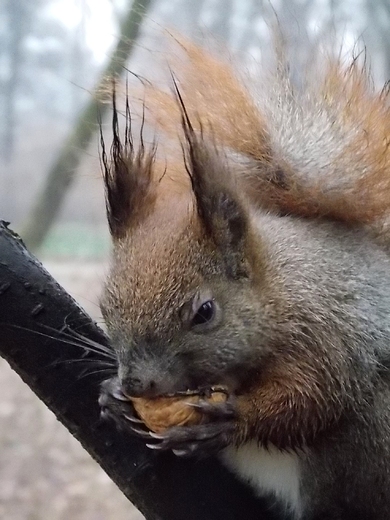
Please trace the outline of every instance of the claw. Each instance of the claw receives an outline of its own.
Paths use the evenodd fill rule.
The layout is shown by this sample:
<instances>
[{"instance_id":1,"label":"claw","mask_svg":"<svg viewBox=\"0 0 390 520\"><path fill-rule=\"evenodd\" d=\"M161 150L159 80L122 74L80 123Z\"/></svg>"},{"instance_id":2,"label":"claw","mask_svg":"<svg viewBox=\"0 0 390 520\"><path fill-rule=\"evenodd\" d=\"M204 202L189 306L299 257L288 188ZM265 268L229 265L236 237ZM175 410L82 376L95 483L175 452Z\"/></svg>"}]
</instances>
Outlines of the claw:
<instances>
[{"instance_id":1,"label":"claw","mask_svg":"<svg viewBox=\"0 0 390 520\"><path fill-rule=\"evenodd\" d=\"M119 390L117 389L113 391L112 396L116 399L122 401L127 402L130 400Z\"/></svg>"},{"instance_id":2,"label":"claw","mask_svg":"<svg viewBox=\"0 0 390 520\"><path fill-rule=\"evenodd\" d=\"M106 409L101 409L100 414L100 418L103 420L108 420L110 418L110 414L108 410Z\"/></svg>"},{"instance_id":3,"label":"claw","mask_svg":"<svg viewBox=\"0 0 390 520\"><path fill-rule=\"evenodd\" d=\"M215 404L211 404L206 401L201 401L198 403L185 403L189 406L201 411L202 413L207 414L213 417L218 418L226 419L227 418L234 417L235 413L234 408L226 404L222 405Z\"/></svg>"},{"instance_id":4,"label":"claw","mask_svg":"<svg viewBox=\"0 0 390 520\"><path fill-rule=\"evenodd\" d=\"M151 449L154 450L161 450L163 447L161 445L157 444L152 444L146 443L146 446Z\"/></svg>"},{"instance_id":5,"label":"claw","mask_svg":"<svg viewBox=\"0 0 390 520\"><path fill-rule=\"evenodd\" d=\"M100 395L98 399L98 402L99 406L104 407L105 407L105 406L107 402L107 397L104 395Z\"/></svg>"},{"instance_id":6,"label":"claw","mask_svg":"<svg viewBox=\"0 0 390 520\"><path fill-rule=\"evenodd\" d=\"M184 456L188 456L189 454L188 450L172 449L172 451L176 456L180 457Z\"/></svg>"},{"instance_id":7,"label":"claw","mask_svg":"<svg viewBox=\"0 0 390 520\"><path fill-rule=\"evenodd\" d=\"M139 429L134 427L135 426L130 426L130 428L132 431L134 433L146 439L150 439L151 436L149 432L142 430Z\"/></svg>"},{"instance_id":8,"label":"claw","mask_svg":"<svg viewBox=\"0 0 390 520\"><path fill-rule=\"evenodd\" d=\"M191 407L198 409L203 409L203 406L200 404L199 403L185 402L184 404Z\"/></svg>"},{"instance_id":9,"label":"claw","mask_svg":"<svg viewBox=\"0 0 390 520\"><path fill-rule=\"evenodd\" d=\"M150 432L150 436L154 438L155 439L159 440L163 440L167 437L166 436L165 434L161 434L152 432Z\"/></svg>"},{"instance_id":10,"label":"claw","mask_svg":"<svg viewBox=\"0 0 390 520\"><path fill-rule=\"evenodd\" d=\"M127 414L123 414L123 418L124 417L129 421L136 424L144 424L143 421L133 416Z\"/></svg>"}]
</instances>

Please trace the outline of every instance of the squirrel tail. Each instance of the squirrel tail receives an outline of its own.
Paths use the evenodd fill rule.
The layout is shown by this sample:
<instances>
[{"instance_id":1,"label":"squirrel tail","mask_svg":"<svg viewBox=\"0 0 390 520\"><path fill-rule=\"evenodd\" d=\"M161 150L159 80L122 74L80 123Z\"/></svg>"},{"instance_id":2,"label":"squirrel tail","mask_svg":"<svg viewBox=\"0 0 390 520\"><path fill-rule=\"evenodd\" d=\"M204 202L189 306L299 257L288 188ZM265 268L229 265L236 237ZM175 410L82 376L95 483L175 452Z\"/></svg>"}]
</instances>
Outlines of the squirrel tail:
<instances>
[{"instance_id":1,"label":"squirrel tail","mask_svg":"<svg viewBox=\"0 0 390 520\"><path fill-rule=\"evenodd\" d=\"M370 224L386 221L390 206L390 160L389 137L390 132L389 89L375 92L367 67L355 58L347 67L338 60L328 59L324 74L309 74L304 88L296 90L290 81L287 68L280 60L274 74L256 83L239 75L229 60L218 59L188 41L179 40L178 44L182 54L181 59L176 56L168 65L176 81L188 114L196 129L212 139L216 146L223 149L228 160L241 175L238 176L252 204L279 212L304 216L324 216L348 222ZM173 137L177 137L181 114L174 94L146 84L145 102L154 122Z\"/></svg>"}]
</instances>

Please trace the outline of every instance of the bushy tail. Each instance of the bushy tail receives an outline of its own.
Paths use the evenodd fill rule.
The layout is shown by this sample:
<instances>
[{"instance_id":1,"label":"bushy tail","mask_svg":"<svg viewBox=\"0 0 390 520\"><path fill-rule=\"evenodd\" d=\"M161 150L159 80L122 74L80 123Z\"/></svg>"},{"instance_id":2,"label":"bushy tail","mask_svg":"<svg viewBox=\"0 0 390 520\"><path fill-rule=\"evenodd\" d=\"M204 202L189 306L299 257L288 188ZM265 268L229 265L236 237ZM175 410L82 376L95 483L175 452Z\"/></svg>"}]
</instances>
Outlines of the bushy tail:
<instances>
[{"instance_id":1,"label":"bushy tail","mask_svg":"<svg viewBox=\"0 0 390 520\"><path fill-rule=\"evenodd\" d=\"M305 89L297 92L291 84L283 66L258 84L237 74L229 60L219 60L193 44L180 40L181 56L173 58L168 65L178 85L188 114L195 127L224 151L229 161L238 172L238 179L253 204L284 213L306 216L324 216L344 221L368 224L385 221L389 214L390 200L390 162L389 139L390 123L388 90L377 93L373 87L365 67L356 60L346 67L337 60L327 60L326 70L318 77L309 74ZM180 112L173 90L164 91L154 86L146 85L145 103L153 119L166 133L175 138L180 134Z\"/></svg>"}]
</instances>

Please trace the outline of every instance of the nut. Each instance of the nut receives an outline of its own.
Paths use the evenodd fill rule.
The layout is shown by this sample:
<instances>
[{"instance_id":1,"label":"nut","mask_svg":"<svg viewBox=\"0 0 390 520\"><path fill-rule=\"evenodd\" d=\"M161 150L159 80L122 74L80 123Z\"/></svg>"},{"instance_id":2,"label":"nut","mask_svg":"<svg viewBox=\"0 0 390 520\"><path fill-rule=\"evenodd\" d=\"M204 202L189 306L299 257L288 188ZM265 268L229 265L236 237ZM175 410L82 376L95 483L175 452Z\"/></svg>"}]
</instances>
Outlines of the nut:
<instances>
[{"instance_id":1,"label":"nut","mask_svg":"<svg viewBox=\"0 0 390 520\"><path fill-rule=\"evenodd\" d=\"M213 404L224 403L227 399L227 392L219 388L208 396L200 394L189 393L166 397L162 397L151 399L131 397L136 412L150 430L156 433L160 433L172 426L185 426L200 424L205 416L197 409L187 404L197 404L201 399Z\"/></svg>"}]
</instances>

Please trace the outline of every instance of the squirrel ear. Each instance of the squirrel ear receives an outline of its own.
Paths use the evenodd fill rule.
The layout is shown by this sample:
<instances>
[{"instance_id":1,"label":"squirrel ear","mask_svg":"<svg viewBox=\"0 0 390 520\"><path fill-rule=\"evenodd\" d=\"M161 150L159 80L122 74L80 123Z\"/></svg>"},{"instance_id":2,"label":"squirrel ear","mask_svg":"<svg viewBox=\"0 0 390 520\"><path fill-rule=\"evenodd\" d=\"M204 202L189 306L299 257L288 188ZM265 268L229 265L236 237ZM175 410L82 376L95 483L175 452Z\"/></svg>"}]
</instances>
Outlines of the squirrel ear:
<instances>
[{"instance_id":1,"label":"squirrel ear","mask_svg":"<svg viewBox=\"0 0 390 520\"><path fill-rule=\"evenodd\" d=\"M201 128L200 135L196 135L187 114L180 94L177 90L178 99L182 115L182 124L187 146L183 147L186 168L190 178L193 192L195 196L197 212L202 226L206 234L213 242L221 254L225 265L226 272L229 277L236 278L249 275L248 263L245 255L249 227L248 216L235 188L234 178L226 160L215 146L209 145L204 141Z\"/></svg>"},{"instance_id":2,"label":"squirrel ear","mask_svg":"<svg viewBox=\"0 0 390 520\"><path fill-rule=\"evenodd\" d=\"M246 258L246 245L248 234L248 219L245 211L238 200L237 200L226 190L214 191L217 185L203 183L201 192L196 187L196 180L193 185L197 203L197 210L204 228L222 255L227 275L231 278L247 277L249 273Z\"/></svg>"},{"instance_id":3,"label":"squirrel ear","mask_svg":"<svg viewBox=\"0 0 390 520\"><path fill-rule=\"evenodd\" d=\"M128 101L126 99L126 124L124 132L124 142L121 141L118 120L118 112L116 104L116 94L114 81L112 92L112 106L113 112L112 123L113 139L109 159L107 156L102 131L102 125L100 125L101 158L105 188L107 216L111 234L116 239L123 237L130 227L138 223L149 212L155 201L155 193L152 178L156 149L153 145L149 151L145 150L141 133L139 149L135 150L131 130L131 115Z\"/></svg>"}]
</instances>

